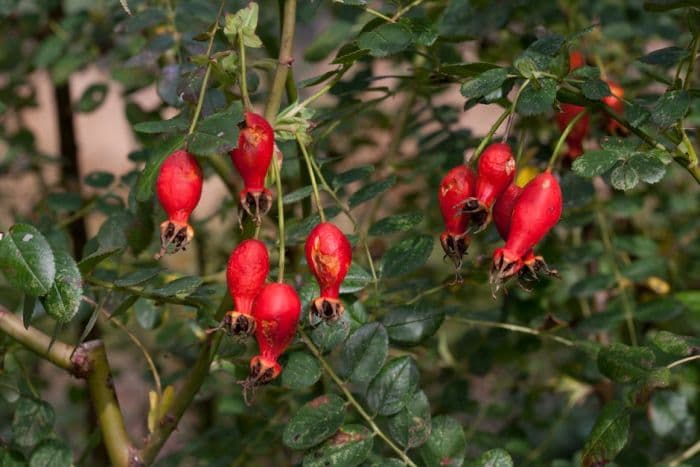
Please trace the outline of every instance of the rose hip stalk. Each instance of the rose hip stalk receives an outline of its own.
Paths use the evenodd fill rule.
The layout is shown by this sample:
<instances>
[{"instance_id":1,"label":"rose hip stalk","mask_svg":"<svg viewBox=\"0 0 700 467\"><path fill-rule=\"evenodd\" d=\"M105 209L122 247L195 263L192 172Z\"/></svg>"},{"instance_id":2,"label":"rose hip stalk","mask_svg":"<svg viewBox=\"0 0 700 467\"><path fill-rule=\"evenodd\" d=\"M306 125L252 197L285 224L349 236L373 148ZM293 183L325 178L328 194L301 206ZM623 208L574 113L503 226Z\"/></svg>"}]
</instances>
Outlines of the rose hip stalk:
<instances>
[{"instance_id":1,"label":"rose hip stalk","mask_svg":"<svg viewBox=\"0 0 700 467\"><path fill-rule=\"evenodd\" d=\"M274 133L272 128L265 118L252 112L245 112L243 121L238 125L241 129L238 141L238 146L230 152L232 162L243 179L245 187L240 194L240 205L241 209L259 222L261 217L270 209L272 198L271 192L264 187L264 181L272 158L274 147Z\"/></svg>"},{"instance_id":2,"label":"rose hip stalk","mask_svg":"<svg viewBox=\"0 0 700 467\"><path fill-rule=\"evenodd\" d=\"M567 156L572 160L578 158L583 152L583 148L582 143L588 133L589 121L589 115L585 114L575 124L566 139L568 150ZM584 107L572 104L563 103L561 106L561 111L557 113L556 117L559 128L562 133L572 120L578 116L578 114L585 111Z\"/></svg>"},{"instance_id":3,"label":"rose hip stalk","mask_svg":"<svg viewBox=\"0 0 700 467\"><path fill-rule=\"evenodd\" d=\"M461 204L467 199L475 195L476 176L473 171L464 165L459 165L448 172L441 181L438 193L438 199L445 226L445 229L440 236L440 241L446 256L454 262L456 270L461 267L463 255L467 252L470 241L467 231L470 216L461 210Z\"/></svg>"},{"instance_id":4,"label":"rose hip stalk","mask_svg":"<svg viewBox=\"0 0 700 467\"><path fill-rule=\"evenodd\" d=\"M495 201L514 179L515 173L515 160L509 146L504 143L494 143L487 147L480 158L478 164L475 196L467 199L464 204L464 212L471 214L471 219L475 225L477 232L485 229L490 220L490 211Z\"/></svg>"},{"instance_id":5,"label":"rose hip stalk","mask_svg":"<svg viewBox=\"0 0 700 467\"><path fill-rule=\"evenodd\" d=\"M161 250L155 256L157 260L166 253L170 245L174 246L172 253L185 249L194 236L194 231L188 222L190 215L200 200L203 182L202 170L195 157L185 150L177 150L167 157L160 168L156 182L156 193L160 203L169 218L160 225L161 237Z\"/></svg>"},{"instance_id":6,"label":"rose hip stalk","mask_svg":"<svg viewBox=\"0 0 700 467\"><path fill-rule=\"evenodd\" d=\"M253 306L253 314L257 322L255 333L260 353L250 360L250 375L243 383L245 396L249 390L258 385L267 384L281 374L281 367L278 362L278 358L285 350L295 336L301 308L301 302L294 288L286 284L278 283L272 283L265 286L255 300Z\"/></svg>"},{"instance_id":7,"label":"rose hip stalk","mask_svg":"<svg viewBox=\"0 0 700 467\"><path fill-rule=\"evenodd\" d=\"M612 94L602 98L602 102L611 108L616 114L621 115L624 113L624 104L623 100L624 94L624 89L618 84L610 80L606 80ZM612 135L621 134L626 134L626 129L621 124L611 117L607 117L606 122L606 128L608 133Z\"/></svg>"},{"instance_id":8,"label":"rose hip stalk","mask_svg":"<svg viewBox=\"0 0 700 467\"><path fill-rule=\"evenodd\" d=\"M493 256L493 263L491 271L491 282L497 290L501 283L517 274L526 266L536 278L537 272L543 268L549 272L543 259L532 254L533 247L555 226L559 219L562 211L562 195L558 181L548 170L534 178L522 191L515 201L513 208L505 246L496 250Z\"/></svg>"},{"instance_id":9,"label":"rose hip stalk","mask_svg":"<svg viewBox=\"0 0 700 467\"><path fill-rule=\"evenodd\" d=\"M333 224L329 222L324 222L317 225L308 236L305 246L305 253L308 265L319 283L320 291L320 296L311 302L310 314L327 321L333 321L339 319L344 314L344 307L339 298L339 288L349 269L352 259L352 248L346 236Z\"/></svg>"},{"instance_id":10,"label":"rose hip stalk","mask_svg":"<svg viewBox=\"0 0 700 467\"><path fill-rule=\"evenodd\" d=\"M264 286L269 270L269 257L266 247L261 241L254 239L249 239L240 243L231 254L227 266L227 281L229 292L234 301L235 309L227 312L224 318L223 326L229 334L238 335L252 335L256 328L256 321L252 314L254 301Z\"/></svg>"}]
</instances>

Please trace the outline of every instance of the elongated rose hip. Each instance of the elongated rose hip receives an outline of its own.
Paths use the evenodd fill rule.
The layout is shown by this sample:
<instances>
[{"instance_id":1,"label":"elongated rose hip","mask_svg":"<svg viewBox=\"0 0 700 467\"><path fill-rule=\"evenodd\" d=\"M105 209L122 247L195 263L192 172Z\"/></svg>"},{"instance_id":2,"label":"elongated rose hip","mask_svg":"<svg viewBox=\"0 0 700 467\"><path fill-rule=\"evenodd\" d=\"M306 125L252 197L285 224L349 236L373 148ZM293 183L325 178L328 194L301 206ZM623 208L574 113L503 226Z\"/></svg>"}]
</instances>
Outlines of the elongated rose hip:
<instances>
[{"instance_id":1,"label":"elongated rose hip","mask_svg":"<svg viewBox=\"0 0 700 467\"><path fill-rule=\"evenodd\" d=\"M339 298L339 289L349 269L352 259L352 249L349 241L342 231L329 221L318 224L310 233L305 243L305 254L309 267L319 283L320 291L320 296L312 301L310 313L326 321L333 321L339 319L344 314L344 307Z\"/></svg>"},{"instance_id":2,"label":"elongated rose hip","mask_svg":"<svg viewBox=\"0 0 700 467\"><path fill-rule=\"evenodd\" d=\"M579 157L583 152L583 147L582 143L588 133L589 121L589 115L585 114L575 124L566 139L568 147L567 157L573 160ZM562 133L572 120L578 116L578 114L585 111L585 107L566 103L561 103L561 111L557 113L556 117L559 128Z\"/></svg>"},{"instance_id":3,"label":"elongated rose hip","mask_svg":"<svg viewBox=\"0 0 700 467\"><path fill-rule=\"evenodd\" d=\"M623 100L624 96L624 89L618 84L610 80L606 80L612 94L602 98L602 102L611 108L616 114L621 115L624 113L624 104ZM613 135L626 133L626 129L621 124L611 117L606 117L606 129L609 134Z\"/></svg>"},{"instance_id":4,"label":"elongated rose hip","mask_svg":"<svg viewBox=\"0 0 700 467\"><path fill-rule=\"evenodd\" d=\"M252 112L245 112L243 121L238 125L241 129L238 141L238 146L230 152L232 162L243 179L244 187L240 194L240 208L259 222L261 216L271 208L272 194L264 185L265 177L274 153L274 133L272 128L265 118Z\"/></svg>"},{"instance_id":5,"label":"elongated rose hip","mask_svg":"<svg viewBox=\"0 0 700 467\"><path fill-rule=\"evenodd\" d=\"M495 226L499 234L503 240L507 240L510 229L512 214L515 204L523 189L514 183L511 183L508 187L498 199L494 205L492 213Z\"/></svg>"},{"instance_id":6,"label":"elongated rose hip","mask_svg":"<svg viewBox=\"0 0 700 467\"><path fill-rule=\"evenodd\" d=\"M515 202L513 209L507 238L505 246L494 251L491 275L491 282L497 286L504 281L514 276L525 266L531 267L536 276L537 269L547 266L542 259L529 254L536 244L555 226L559 219L562 211L562 195L558 181L548 170L534 178L522 191Z\"/></svg>"},{"instance_id":7,"label":"elongated rose hip","mask_svg":"<svg viewBox=\"0 0 700 467\"><path fill-rule=\"evenodd\" d=\"M254 239L249 239L240 243L230 255L227 267L227 281L229 292L234 301L235 309L227 312L225 316L223 325L230 335L252 335L256 328L256 322L252 314L254 301L264 286L269 270L269 257L266 247L261 241Z\"/></svg>"},{"instance_id":8,"label":"elongated rose hip","mask_svg":"<svg viewBox=\"0 0 700 467\"><path fill-rule=\"evenodd\" d=\"M248 388L258 385L266 384L278 377L281 371L281 367L278 362L278 358L286 349L291 342L295 335L301 308L301 302L294 288L289 285L281 283L272 283L265 286L255 300L253 306L253 314L257 322L255 333L260 353L250 360L250 374L244 385Z\"/></svg>"},{"instance_id":9,"label":"elongated rose hip","mask_svg":"<svg viewBox=\"0 0 700 467\"><path fill-rule=\"evenodd\" d=\"M203 181L203 177L201 168L195 157L185 150L177 150L167 157L160 168L156 182L156 194L161 205L169 218L160 225L161 237L161 248L155 259L162 257L168 250L169 246L173 246L172 253L185 249L194 236L194 230L188 223L190 215L197 205L201 196Z\"/></svg>"},{"instance_id":10,"label":"elongated rose hip","mask_svg":"<svg viewBox=\"0 0 700 467\"><path fill-rule=\"evenodd\" d=\"M515 162L510 146L504 143L495 143L488 146L480 157L478 164L475 196L466 200L464 207L464 211L471 214L471 220L475 225L477 232L485 229L490 220L491 209L497 198L509 185L513 181L515 174Z\"/></svg>"},{"instance_id":11,"label":"elongated rose hip","mask_svg":"<svg viewBox=\"0 0 700 467\"><path fill-rule=\"evenodd\" d=\"M441 181L438 193L438 199L445 227L440 237L441 245L446 256L453 261L457 270L461 267L463 255L467 252L470 241L467 231L469 225L470 215L461 209L462 203L468 198L472 197L475 193L476 177L473 171L465 165L459 165L448 172Z\"/></svg>"}]
</instances>

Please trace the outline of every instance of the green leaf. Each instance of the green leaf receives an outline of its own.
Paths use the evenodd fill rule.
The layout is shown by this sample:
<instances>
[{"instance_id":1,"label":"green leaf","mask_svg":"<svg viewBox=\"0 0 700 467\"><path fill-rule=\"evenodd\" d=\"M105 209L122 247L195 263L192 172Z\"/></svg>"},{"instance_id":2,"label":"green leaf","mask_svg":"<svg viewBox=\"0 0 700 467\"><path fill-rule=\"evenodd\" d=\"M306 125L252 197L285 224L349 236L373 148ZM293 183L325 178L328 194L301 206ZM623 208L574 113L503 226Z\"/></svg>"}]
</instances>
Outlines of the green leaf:
<instances>
[{"instance_id":1,"label":"green leaf","mask_svg":"<svg viewBox=\"0 0 700 467\"><path fill-rule=\"evenodd\" d=\"M347 294L359 292L372 282L372 276L364 269L359 265L355 263L352 263L345 278L341 284L340 289L340 294Z\"/></svg>"},{"instance_id":2,"label":"green leaf","mask_svg":"<svg viewBox=\"0 0 700 467\"><path fill-rule=\"evenodd\" d=\"M433 23L423 18L417 17L411 18L403 17L399 20L400 24L406 25L410 29L412 36L412 44L429 47L434 44L438 37L437 31Z\"/></svg>"},{"instance_id":3,"label":"green leaf","mask_svg":"<svg viewBox=\"0 0 700 467\"><path fill-rule=\"evenodd\" d=\"M385 277L395 277L407 274L422 266L426 262L432 251L434 238L428 235L417 235L404 239L387 250L382 259L382 275Z\"/></svg>"},{"instance_id":4,"label":"green leaf","mask_svg":"<svg viewBox=\"0 0 700 467\"><path fill-rule=\"evenodd\" d=\"M370 165L366 165L353 168L339 174L334 175L331 183L334 188L338 188L358 180L366 179L369 176L375 171L374 166Z\"/></svg>"},{"instance_id":5,"label":"green leaf","mask_svg":"<svg viewBox=\"0 0 700 467\"><path fill-rule=\"evenodd\" d=\"M303 351L296 351L290 353L281 375L281 381L284 386L294 390L299 390L310 386L316 383L320 379L322 371L320 366L317 360L307 352Z\"/></svg>"},{"instance_id":6,"label":"green leaf","mask_svg":"<svg viewBox=\"0 0 700 467\"><path fill-rule=\"evenodd\" d=\"M70 448L63 442L57 439L44 440L38 447L33 450L29 463L29 467L64 467L72 465L73 457Z\"/></svg>"},{"instance_id":7,"label":"green leaf","mask_svg":"<svg viewBox=\"0 0 700 467\"><path fill-rule=\"evenodd\" d=\"M258 48L263 46L262 41L255 33L258 21L259 9L257 2L250 2L246 7L238 11L234 14L226 14L225 21L224 33L232 44L236 43L238 34L242 36L245 47Z\"/></svg>"},{"instance_id":8,"label":"green leaf","mask_svg":"<svg viewBox=\"0 0 700 467\"><path fill-rule=\"evenodd\" d=\"M84 179L85 183L90 186L96 188L107 188L113 183L115 178L113 174L109 172L101 171L94 171L85 176Z\"/></svg>"},{"instance_id":9,"label":"green leaf","mask_svg":"<svg viewBox=\"0 0 700 467\"><path fill-rule=\"evenodd\" d=\"M332 27L327 28L315 37L313 41L307 46L304 52L304 59L311 62L317 62L326 58L330 53L341 45L345 41L350 38L353 33L353 24L347 21L335 20Z\"/></svg>"},{"instance_id":10,"label":"green leaf","mask_svg":"<svg viewBox=\"0 0 700 467\"><path fill-rule=\"evenodd\" d=\"M37 229L30 225L24 224L15 224L0 240L0 267L9 283L13 286L32 296L41 296L48 293L54 281L56 273L55 262L53 251L44 237Z\"/></svg>"},{"instance_id":11,"label":"green leaf","mask_svg":"<svg viewBox=\"0 0 700 467\"><path fill-rule=\"evenodd\" d=\"M78 112L83 112L87 113L96 110L104 101L108 93L108 86L102 82L97 84L93 84L86 88L81 97L75 105L75 110Z\"/></svg>"},{"instance_id":12,"label":"green leaf","mask_svg":"<svg viewBox=\"0 0 700 467\"><path fill-rule=\"evenodd\" d=\"M305 449L315 446L331 436L339 429L343 422L345 415L345 404L342 398L334 394L329 394L318 397L307 403L298 410L290 420L285 427L282 440L285 445L294 449Z\"/></svg>"},{"instance_id":13,"label":"green leaf","mask_svg":"<svg viewBox=\"0 0 700 467\"><path fill-rule=\"evenodd\" d=\"M188 139L188 150L193 154L203 156L212 156L224 153L234 149L237 145L239 134L239 128L237 123L243 119L243 111L241 101L236 101L226 110L209 116L200 122L196 130Z\"/></svg>"},{"instance_id":14,"label":"green leaf","mask_svg":"<svg viewBox=\"0 0 700 467\"><path fill-rule=\"evenodd\" d=\"M311 336L314 343L324 353L333 349L346 339L350 331L350 319L347 312L341 318L334 322L328 322L324 321L314 327L311 333Z\"/></svg>"},{"instance_id":15,"label":"green leaf","mask_svg":"<svg viewBox=\"0 0 700 467\"><path fill-rule=\"evenodd\" d=\"M202 279L194 276L186 276L172 281L159 288L153 290L152 293L165 297L170 297L174 296L179 298L183 298L193 293L202 283Z\"/></svg>"},{"instance_id":16,"label":"green leaf","mask_svg":"<svg viewBox=\"0 0 700 467\"><path fill-rule=\"evenodd\" d=\"M627 440L630 422L630 416L626 407L618 401L611 401L602 409L594 425L587 441L584 447L582 461L582 467L593 467L607 464L613 460L626 444Z\"/></svg>"},{"instance_id":17,"label":"green leaf","mask_svg":"<svg viewBox=\"0 0 700 467\"><path fill-rule=\"evenodd\" d=\"M361 58L369 54L369 50L364 48L359 48L353 43L349 43L340 48L335 58L331 63L332 64L350 65L352 64Z\"/></svg>"},{"instance_id":18,"label":"green leaf","mask_svg":"<svg viewBox=\"0 0 700 467\"><path fill-rule=\"evenodd\" d=\"M516 106L516 112L521 115L526 116L530 116L543 113L552 108L555 101L558 86L557 81L553 79L545 78L538 81L531 81L527 87L521 93Z\"/></svg>"},{"instance_id":19,"label":"green leaf","mask_svg":"<svg viewBox=\"0 0 700 467\"><path fill-rule=\"evenodd\" d=\"M83 294L82 279L80 272L76 263L69 253L64 250L54 251L55 267L56 272L54 282L47 294L40 299L48 315L60 323L69 323L79 310Z\"/></svg>"},{"instance_id":20,"label":"green leaf","mask_svg":"<svg viewBox=\"0 0 700 467\"><path fill-rule=\"evenodd\" d=\"M389 361L382 369L379 373L370 383L366 396L369 408L375 413L382 415L391 415L396 413L402 409L406 404L415 391L418 384L418 369L413 359L407 356L403 356Z\"/></svg>"},{"instance_id":21,"label":"green leaf","mask_svg":"<svg viewBox=\"0 0 700 467\"><path fill-rule=\"evenodd\" d=\"M380 236L402 231L407 231L412 229L422 222L423 218L423 214L418 212L411 212L413 213L400 214L391 216L381 219L371 226L368 231L368 234L372 236Z\"/></svg>"},{"instance_id":22,"label":"green leaf","mask_svg":"<svg viewBox=\"0 0 700 467\"><path fill-rule=\"evenodd\" d=\"M161 315L158 309L152 300L139 297L133 305L135 317L140 326L146 330L153 329L159 325L161 321Z\"/></svg>"},{"instance_id":23,"label":"green leaf","mask_svg":"<svg viewBox=\"0 0 700 467\"><path fill-rule=\"evenodd\" d=\"M659 65L665 67L670 67L675 65L686 58L689 54L688 50L673 46L653 51L639 59L640 62L652 65Z\"/></svg>"},{"instance_id":24,"label":"green leaf","mask_svg":"<svg viewBox=\"0 0 700 467\"><path fill-rule=\"evenodd\" d=\"M684 357L700 350L700 339L694 337L678 335L664 330L650 332L648 336L651 344L653 345L663 352L676 357Z\"/></svg>"},{"instance_id":25,"label":"green leaf","mask_svg":"<svg viewBox=\"0 0 700 467\"><path fill-rule=\"evenodd\" d=\"M639 174L631 164L627 161L621 161L612 171L610 177L611 186L619 190L629 190L635 187L639 181Z\"/></svg>"},{"instance_id":26,"label":"green leaf","mask_svg":"<svg viewBox=\"0 0 700 467\"><path fill-rule=\"evenodd\" d=\"M338 467L353 467L361 464L369 455L372 449L374 439L370 430L363 426L359 425L345 425L339 429L337 433L320 446L305 455L303 461L303 467L325 467L329 466Z\"/></svg>"},{"instance_id":27,"label":"green leaf","mask_svg":"<svg viewBox=\"0 0 700 467\"><path fill-rule=\"evenodd\" d=\"M136 197L137 201L144 202L148 200L152 196L156 179L161 165L166 158L174 151L183 147L185 139L185 134L169 138L161 143L149 158L144 169L140 174L136 187Z\"/></svg>"},{"instance_id":28,"label":"green leaf","mask_svg":"<svg viewBox=\"0 0 700 467\"><path fill-rule=\"evenodd\" d=\"M683 313L683 304L678 300L671 298L660 298L662 299L652 300L638 305L635 311L635 319L644 322L660 322L667 321L676 317Z\"/></svg>"},{"instance_id":29,"label":"green leaf","mask_svg":"<svg viewBox=\"0 0 700 467\"><path fill-rule=\"evenodd\" d=\"M454 76L460 78L474 77L484 72L496 68L500 68L496 64L484 62L459 62L455 63L441 64L438 73Z\"/></svg>"},{"instance_id":30,"label":"green leaf","mask_svg":"<svg viewBox=\"0 0 700 467\"><path fill-rule=\"evenodd\" d=\"M688 290L675 293L675 298L684 304L691 312L695 313L700 314L700 291L694 290Z\"/></svg>"},{"instance_id":31,"label":"green leaf","mask_svg":"<svg viewBox=\"0 0 700 467\"><path fill-rule=\"evenodd\" d=\"M374 322L363 325L348 338L343 349L342 360L342 375L348 380L363 386L367 385L380 371L388 354L388 338L386 330L381 323Z\"/></svg>"},{"instance_id":32,"label":"green leaf","mask_svg":"<svg viewBox=\"0 0 700 467\"><path fill-rule=\"evenodd\" d=\"M122 246L114 246L110 247L101 247L96 251L83 258L78 264L79 269L82 274L87 274L93 270L98 264L112 256L123 251L124 247Z\"/></svg>"},{"instance_id":33,"label":"green leaf","mask_svg":"<svg viewBox=\"0 0 700 467\"><path fill-rule=\"evenodd\" d=\"M687 113L690 105L690 96L686 90L671 90L662 95L652 108L651 117L653 122L662 127L667 127L673 125Z\"/></svg>"},{"instance_id":34,"label":"green leaf","mask_svg":"<svg viewBox=\"0 0 700 467\"><path fill-rule=\"evenodd\" d=\"M399 444L407 449L411 449L419 446L426 442L431 433L431 422L430 405L427 397L423 391L417 391L409 400L404 408L398 413L390 418L388 424L389 433Z\"/></svg>"},{"instance_id":35,"label":"green leaf","mask_svg":"<svg viewBox=\"0 0 700 467\"><path fill-rule=\"evenodd\" d=\"M403 24L395 23L386 23L372 30L364 32L359 36L357 41L358 45L361 49L368 49L370 54L375 57L385 57L405 50L411 43L412 37L411 30Z\"/></svg>"},{"instance_id":36,"label":"green leaf","mask_svg":"<svg viewBox=\"0 0 700 467\"><path fill-rule=\"evenodd\" d=\"M49 436L52 432L55 416L53 408L47 402L37 399L27 397L23 397L16 403L12 427L13 442L24 448L30 448Z\"/></svg>"},{"instance_id":37,"label":"green leaf","mask_svg":"<svg viewBox=\"0 0 700 467\"><path fill-rule=\"evenodd\" d=\"M528 46L528 50L549 56L553 56L557 55L566 41L564 37L556 33L546 35L538 39Z\"/></svg>"},{"instance_id":38,"label":"green leaf","mask_svg":"<svg viewBox=\"0 0 700 467\"><path fill-rule=\"evenodd\" d=\"M437 416L432 421L432 428L430 436L428 440L420 449L420 453L425 465L432 466L451 466L458 467L462 465L464 458L466 446L466 439L462 428L459 422L454 418L447 416Z\"/></svg>"},{"instance_id":39,"label":"green leaf","mask_svg":"<svg viewBox=\"0 0 700 467\"><path fill-rule=\"evenodd\" d=\"M294 203L304 199L308 197L313 191L313 186L306 186L292 191L284 195L282 200L285 205Z\"/></svg>"},{"instance_id":40,"label":"green leaf","mask_svg":"<svg viewBox=\"0 0 700 467\"><path fill-rule=\"evenodd\" d=\"M404 345L417 345L434 334L438 330L444 319L445 315L443 309L438 307L419 304L414 306L399 307L394 309L384 317L382 321L387 330L389 336L392 341Z\"/></svg>"},{"instance_id":41,"label":"green leaf","mask_svg":"<svg viewBox=\"0 0 700 467\"><path fill-rule=\"evenodd\" d=\"M5 467L26 467L27 464L23 455L19 452L12 450L6 450L6 448L0 448L0 466Z\"/></svg>"},{"instance_id":42,"label":"green leaf","mask_svg":"<svg viewBox=\"0 0 700 467\"><path fill-rule=\"evenodd\" d=\"M619 343L614 343L609 346L602 348L598 354L597 361L598 368L602 374L614 381L624 383L643 380L647 378L655 361L654 353L648 348L644 347L632 347Z\"/></svg>"},{"instance_id":43,"label":"green leaf","mask_svg":"<svg viewBox=\"0 0 700 467\"><path fill-rule=\"evenodd\" d=\"M485 452L469 464L470 467L513 467L513 461L508 452L500 448L496 448Z\"/></svg>"},{"instance_id":44,"label":"green leaf","mask_svg":"<svg viewBox=\"0 0 700 467\"><path fill-rule=\"evenodd\" d=\"M651 184L659 182L664 176L666 172L665 164L657 157L648 153L634 153L628 161L632 169L633 169L637 172L642 181Z\"/></svg>"},{"instance_id":45,"label":"green leaf","mask_svg":"<svg viewBox=\"0 0 700 467\"><path fill-rule=\"evenodd\" d=\"M460 91L463 96L467 98L474 99L482 97L500 88L507 78L508 72L507 68L493 68L482 73L470 80L462 84Z\"/></svg>"},{"instance_id":46,"label":"green leaf","mask_svg":"<svg viewBox=\"0 0 700 467\"><path fill-rule=\"evenodd\" d=\"M184 112L168 120L162 120L141 122L134 125L133 130L139 133L151 134L181 132L185 132L188 130L189 124L186 113Z\"/></svg>"},{"instance_id":47,"label":"green leaf","mask_svg":"<svg viewBox=\"0 0 700 467\"><path fill-rule=\"evenodd\" d=\"M114 281L114 285L121 287L131 287L144 284L157 276L161 272L165 270L158 266L155 267L139 269Z\"/></svg>"},{"instance_id":48,"label":"green leaf","mask_svg":"<svg viewBox=\"0 0 700 467\"><path fill-rule=\"evenodd\" d=\"M600 79L596 78L595 79L591 79L584 82L581 87L581 90L585 97L592 100L599 100L611 94L608 84Z\"/></svg>"},{"instance_id":49,"label":"green leaf","mask_svg":"<svg viewBox=\"0 0 700 467\"><path fill-rule=\"evenodd\" d=\"M358 205L370 200L384 192L393 186L396 182L396 177L393 175L385 179L367 184L351 195L347 201L351 209Z\"/></svg>"}]
</instances>

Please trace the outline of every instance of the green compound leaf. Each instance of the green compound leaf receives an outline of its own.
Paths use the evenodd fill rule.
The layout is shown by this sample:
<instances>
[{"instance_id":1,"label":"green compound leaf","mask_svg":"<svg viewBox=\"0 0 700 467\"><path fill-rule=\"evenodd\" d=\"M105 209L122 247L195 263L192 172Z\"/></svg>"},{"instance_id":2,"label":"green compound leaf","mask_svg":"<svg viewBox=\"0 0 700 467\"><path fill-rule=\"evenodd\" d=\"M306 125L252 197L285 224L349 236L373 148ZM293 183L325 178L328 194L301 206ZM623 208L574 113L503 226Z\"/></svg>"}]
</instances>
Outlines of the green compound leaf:
<instances>
[{"instance_id":1,"label":"green compound leaf","mask_svg":"<svg viewBox=\"0 0 700 467\"><path fill-rule=\"evenodd\" d=\"M500 88L507 78L508 72L507 68L493 68L482 73L461 85L460 91L463 96L469 99L474 99L483 97Z\"/></svg>"},{"instance_id":2,"label":"green compound leaf","mask_svg":"<svg viewBox=\"0 0 700 467\"><path fill-rule=\"evenodd\" d=\"M417 345L434 334L438 330L444 319L445 315L443 309L435 307L418 304L417 305L408 307L400 307L393 310L384 317L382 321L388 332L390 339L394 342L404 345Z\"/></svg>"},{"instance_id":3,"label":"green compound leaf","mask_svg":"<svg viewBox=\"0 0 700 467\"><path fill-rule=\"evenodd\" d=\"M336 394L330 394L317 397L300 408L285 427L283 434L283 441L285 445L294 449L307 449L320 443L335 433L343 423L345 412L344 400Z\"/></svg>"},{"instance_id":4,"label":"green compound leaf","mask_svg":"<svg viewBox=\"0 0 700 467\"><path fill-rule=\"evenodd\" d=\"M414 360L410 357L404 356L392 360L384 366L377 376L372 380L368 388L366 396L369 408L375 413L382 415L391 415L400 411L406 404L415 391L418 384L418 380L419 376L417 367Z\"/></svg>"},{"instance_id":5,"label":"green compound leaf","mask_svg":"<svg viewBox=\"0 0 700 467\"><path fill-rule=\"evenodd\" d=\"M364 32L359 36L357 42L360 49L368 49L370 54L375 57L385 57L402 51L410 46L412 39L411 31L407 26L397 23L386 23L372 30Z\"/></svg>"},{"instance_id":6,"label":"green compound leaf","mask_svg":"<svg viewBox=\"0 0 700 467\"><path fill-rule=\"evenodd\" d=\"M516 106L516 112L521 115L526 116L530 116L543 113L552 108L555 101L558 85L557 80L546 78L538 81L531 81L527 87L521 93Z\"/></svg>"},{"instance_id":7,"label":"green compound leaf","mask_svg":"<svg viewBox=\"0 0 700 467\"><path fill-rule=\"evenodd\" d=\"M13 286L32 296L41 296L48 293L55 279L56 269L54 254L45 237L33 226L25 224L16 224L0 239L0 267L9 283Z\"/></svg>"},{"instance_id":8,"label":"green compound leaf","mask_svg":"<svg viewBox=\"0 0 700 467\"><path fill-rule=\"evenodd\" d=\"M590 467L603 465L612 461L625 445L627 440L630 422L630 415L626 407L618 401L611 401L601 411L592 429L583 451L582 467Z\"/></svg>"},{"instance_id":9,"label":"green compound leaf","mask_svg":"<svg viewBox=\"0 0 700 467\"><path fill-rule=\"evenodd\" d=\"M348 338L343 349L342 360L343 376L350 381L365 386L372 380L382 368L388 354L388 338L386 330L381 323L374 322L363 325Z\"/></svg>"}]
</instances>

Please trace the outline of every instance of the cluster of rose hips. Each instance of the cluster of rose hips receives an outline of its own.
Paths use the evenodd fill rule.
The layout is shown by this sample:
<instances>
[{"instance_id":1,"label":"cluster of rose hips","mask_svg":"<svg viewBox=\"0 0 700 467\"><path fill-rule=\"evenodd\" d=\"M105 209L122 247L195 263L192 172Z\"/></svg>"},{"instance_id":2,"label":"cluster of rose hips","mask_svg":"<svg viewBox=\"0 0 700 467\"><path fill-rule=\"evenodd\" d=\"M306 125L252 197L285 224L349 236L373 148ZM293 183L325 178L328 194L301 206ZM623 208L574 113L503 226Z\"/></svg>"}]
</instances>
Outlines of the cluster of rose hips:
<instances>
[{"instance_id":1,"label":"cluster of rose hips","mask_svg":"<svg viewBox=\"0 0 700 467\"><path fill-rule=\"evenodd\" d=\"M221 325L229 334L241 337L255 335L260 353L250 359L250 375L243 383L245 389L268 383L279 376L281 369L278 359L294 338L300 315L301 303L298 294L292 286L282 283L266 283L269 270L269 255L264 243L256 239L248 239L241 242L230 255L226 273L228 289L234 303L234 309L226 313ZM185 150L178 150L168 156L161 166L156 183L157 196L169 219L161 224L161 248L157 258L169 251L173 253L184 250L195 234L187 220L200 200L203 180L201 168L195 157ZM240 194L240 211L252 217L257 222L271 208L272 194L263 184L274 153L274 131L264 117L248 111L244 115L237 146L230 153L233 164L243 180L244 188ZM317 225L309 234L305 247L307 262L320 287L320 296L311 302L310 314L326 321L332 321L341 317L345 309L339 299L340 286L351 264L352 248L346 236L332 223L324 222Z\"/></svg>"},{"instance_id":2,"label":"cluster of rose hips","mask_svg":"<svg viewBox=\"0 0 700 467\"><path fill-rule=\"evenodd\" d=\"M476 175L467 165L461 165L450 170L440 184L438 198L446 229L439 237L446 256L452 259L458 271L469 244L469 234L484 230L492 219L506 244L494 251L490 281L496 291L506 280L518 276L521 285L538 278L541 273L555 275L556 271L549 269L543 258L534 254L533 248L558 222L562 209L562 197L559 181L548 171L541 173L521 188L514 184L516 164L510 147L504 143L495 143L487 147L479 159Z\"/></svg>"}]
</instances>

